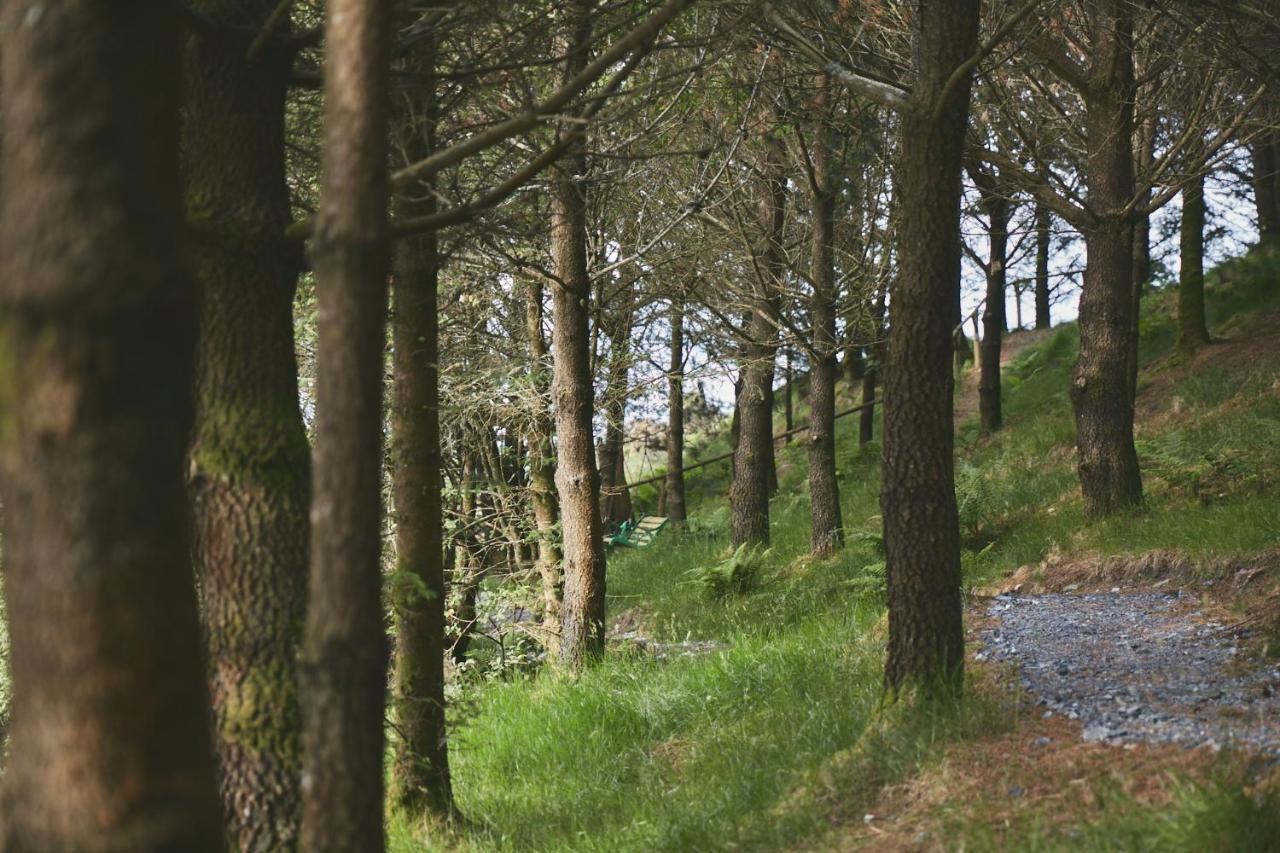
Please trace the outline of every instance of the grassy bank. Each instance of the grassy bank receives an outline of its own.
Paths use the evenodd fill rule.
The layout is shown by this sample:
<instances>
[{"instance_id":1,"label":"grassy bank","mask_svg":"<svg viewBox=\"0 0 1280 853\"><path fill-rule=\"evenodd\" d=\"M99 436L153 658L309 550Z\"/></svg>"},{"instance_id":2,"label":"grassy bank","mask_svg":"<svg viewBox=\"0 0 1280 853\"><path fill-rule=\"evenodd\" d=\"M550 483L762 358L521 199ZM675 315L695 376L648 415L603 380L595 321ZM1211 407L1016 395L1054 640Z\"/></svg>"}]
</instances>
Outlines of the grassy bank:
<instances>
[{"instance_id":1,"label":"grassy bank","mask_svg":"<svg viewBox=\"0 0 1280 853\"><path fill-rule=\"evenodd\" d=\"M1229 757L1177 769L1119 756L1114 767L1084 779L1091 796L1066 825L1052 816L1062 804L1032 802L1013 818L993 818L995 806L956 787L946 767L1001 744L1032 723L998 673L979 670L959 707L878 707L883 645L882 561L878 541L878 446L857 449L854 418L838 426L840 485L849 546L836 558L816 561L807 557L809 517L801 444L780 448L781 488L771 507L773 547L733 566L743 590L716 597L706 591L704 570L728 560L727 471L700 471L690 529L645 550L610 554L610 612L654 640L710 639L722 644L714 652L662 661L622 645L583 677L517 676L479 688L462 706L452 742L457 797L467 823L451 831L392 818L392 848L682 850L874 844L875 822L862 819L901 789L937 776L939 804L916 842L980 849L1002 846L1020 849L1263 849L1277 840L1277 811L1261 792L1242 789L1243 769ZM1269 346L1280 304L1280 261L1270 255L1234 261L1209 276L1212 329L1229 340L1192 360L1173 356L1172 295L1153 294L1144 305L1139 447L1149 499L1144 511L1097 523L1084 522L1074 474L1073 424L1065 391L1079 336L1069 324L1022 354L1006 371L1006 430L982 439L970 423L959 433L957 487L963 529L965 582L972 590L1055 555L1109 555L1170 548L1203 563L1258 551L1280 543L1280 347ZM1137 786L1124 781L1159 772L1168 784Z\"/></svg>"}]
</instances>

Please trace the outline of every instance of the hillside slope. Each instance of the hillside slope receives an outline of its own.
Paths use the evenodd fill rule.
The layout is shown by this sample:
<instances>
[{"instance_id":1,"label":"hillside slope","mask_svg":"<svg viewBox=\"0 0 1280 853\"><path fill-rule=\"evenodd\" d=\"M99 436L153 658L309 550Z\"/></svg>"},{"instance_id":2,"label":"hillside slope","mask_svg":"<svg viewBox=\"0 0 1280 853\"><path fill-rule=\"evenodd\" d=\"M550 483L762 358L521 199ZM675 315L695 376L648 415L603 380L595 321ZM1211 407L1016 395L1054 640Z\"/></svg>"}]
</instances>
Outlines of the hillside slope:
<instances>
[{"instance_id":1,"label":"hillside slope","mask_svg":"<svg viewBox=\"0 0 1280 853\"><path fill-rule=\"evenodd\" d=\"M1263 849L1280 845L1280 815L1266 768L1246 756L1136 743L1122 748L1081 742L1079 722L1040 713L1005 667L973 660L965 702L953 707L878 706L883 647L883 566L878 537L878 447L857 448L853 419L844 420L837 435L847 548L835 559L808 559L808 513L802 445L779 449L781 488L771 507L773 544L768 552L732 557L727 550L726 472L703 468L690 491L698 496L688 533L668 535L649 550L610 554L610 613L627 640L616 642L606 661L578 679L517 675L469 694L453 732L457 797L468 822L441 835L435 828L394 825L394 849L419 849L426 842L464 849L690 850L734 849ZM1185 588L1232 622L1249 626L1248 655L1280 651L1280 565L1280 257L1258 254L1227 264L1210 275L1211 328L1223 341L1189 360L1173 356L1172 295L1155 293L1144 305L1138 436L1148 498L1144 511L1096 523L1084 522L1074 473L1072 420L1065 390L1078 339L1073 326L1060 327L1014 359L1006 369L1006 430L982 439L971 421L958 430L957 480L972 637L987 624L986 597L1003 590L1132 587ZM644 644L714 640L657 660Z\"/></svg>"}]
</instances>

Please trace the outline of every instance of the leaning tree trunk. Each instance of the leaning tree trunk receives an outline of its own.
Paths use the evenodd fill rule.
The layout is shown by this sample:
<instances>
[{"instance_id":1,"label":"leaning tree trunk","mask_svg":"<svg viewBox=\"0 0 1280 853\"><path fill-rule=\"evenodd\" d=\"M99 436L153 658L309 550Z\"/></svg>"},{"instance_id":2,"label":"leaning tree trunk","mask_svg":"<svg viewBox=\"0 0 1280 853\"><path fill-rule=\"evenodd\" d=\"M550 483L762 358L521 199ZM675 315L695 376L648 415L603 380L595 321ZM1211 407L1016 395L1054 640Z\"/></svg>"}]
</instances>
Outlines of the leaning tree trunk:
<instances>
[{"instance_id":1,"label":"leaning tree trunk","mask_svg":"<svg viewBox=\"0 0 1280 853\"><path fill-rule=\"evenodd\" d=\"M1049 266L1051 227L1051 213L1049 209L1037 202L1034 209L1034 226L1036 237L1035 272L1035 329L1048 329L1051 325Z\"/></svg>"},{"instance_id":2,"label":"leaning tree trunk","mask_svg":"<svg viewBox=\"0 0 1280 853\"><path fill-rule=\"evenodd\" d=\"M537 567L542 583L543 600L542 617L543 638L549 654L553 658L558 655L564 586L561 562L563 557L559 529L559 503L556 488L551 416L544 403L549 385L547 366L547 349L543 333L543 292L539 282L530 280L526 296L526 332L530 351L531 377L537 409L530 418L527 436L530 498L537 532Z\"/></svg>"},{"instance_id":3,"label":"leaning tree trunk","mask_svg":"<svg viewBox=\"0 0 1280 853\"><path fill-rule=\"evenodd\" d=\"M960 281L960 214L961 176L972 74L956 70L977 50L978 0L955 0L946 4L920 4L916 9L916 77L908 107L902 115L901 150L896 176L901 217L898 239L899 275L893 293L884 411L885 426L881 496L888 581L889 643L885 682L891 695L910 685L930 692L955 690L962 681L964 645L960 581L959 534L953 470L953 382L951 366L954 305ZM958 73L957 84L947 87L948 80Z\"/></svg>"},{"instance_id":4,"label":"leaning tree trunk","mask_svg":"<svg viewBox=\"0 0 1280 853\"><path fill-rule=\"evenodd\" d=\"M754 281L753 306L747 328L749 340L744 343L740 390L737 396L739 431L733 459L733 479L730 491L732 519L731 541L734 548L747 544L769 544L769 500L776 471L772 430L777 332L774 319L777 314L781 271L786 177L780 154L768 140L761 170L765 185L760 207L762 243L756 250L759 273Z\"/></svg>"},{"instance_id":5,"label":"leaning tree trunk","mask_svg":"<svg viewBox=\"0 0 1280 853\"><path fill-rule=\"evenodd\" d=\"M588 273L585 180L587 165L583 142L575 142L556 166L551 178L551 250L557 284L553 291L554 396L556 411L557 452L556 475L562 521L565 587L562 617L560 660L576 670L603 652L605 629L605 557L599 507L599 481L593 442L593 388L588 344L591 283ZM591 39L591 0L571 0L565 6L564 32L558 42L566 57L561 70L564 82L570 80L586 65Z\"/></svg>"},{"instance_id":6,"label":"leaning tree trunk","mask_svg":"<svg viewBox=\"0 0 1280 853\"><path fill-rule=\"evenodd\" d=\"M811 552L822 557L838 550L843 544L842 523L836 465L835 432L835 385L838 366L835 314L836 291L833 254L834 200L830 162L832 143L829 122L830 82L826 75L821 75L814 105L815 120L812 159L812 225L811 266L812 293L810 311L813 334L813 354L809 379L809 485L812 511Z\"/></svg>"},{"instance_id":7,"label":"leaning tree trunk","mask_svg":"<svg viewBox=\"0 0 1280 853\"><path fill-rule=\"evenodd\" d=\"M980 430L983 434L991 434L1002 427L1001 368L1002 337L1006 326L1005 308L1007 247L1009 234L1009 203L1000 193L999 188L993 187L984 194L983 206L987 215L989 252L986 274L986 288L980 356L979 400Z\"/></svg>"},{"instance_id":8,"label":"leaning tree trunk","mask_svg":"<svg viewBox=\"0 0 1280 853\"><path fill-rule=\"evenodd\" d=\"M216 851L223 848L182 474L192 410L196 291L186 265L178 161L179 23L176 5L117 5L75 0L37 5L6 0L2 41L5 187L0 205L0 317L0 412L0 462L13 707L1 842L6 850Z\"/></svg>"},{"instance_id":9,"label":"leaning tree trunk","mask_svg":"<svg viewBox=\"0 0 1280 853\"><path fill-rule=\"evenodd\" d=\"M291 215L285 160L285 99L293 54L273 41L252 62L246 57L249 41L278 4L271 0L246 4L205 3L205 13L227 28L244 28L244 39L192 29L186 47L182 146L187 214L201 298L195 388L196 414L188 467L188 491L192 506L193 551L200 588L224 815L231 843L241 850L288 849L297 844L301 804L301 745L296 663L306 605L310 452L300 412L293 329L293 302L301 261L297 245L283 236Z\"/></svg>"},{"instance_id":10,"label":"leaning tree trunk","mask_svg":"<svg viewBox=\"0 0 1280 853\"><path fill-rule=\"evenodd\" d=\"M1204 277L1204 231L1206 215L1206 204L1204 194L1204 175L1197 175L1182 188L1182 211L1180 241L1180 267L1178 305L1179 333L1177 348L1184 353L1190 353L1210 342L1205 310Z\"/></svg>"},{"instance_id":11,"label":"leaning tree trunk","mask_svg":"<svg viewBox=\"0 0 1280 853\"><path fill-rule=\"evenodd\" d=\"M1124 209L1135 192L1132 140L1133 102L1132 18L1124 0L1096 0L1094 4L1094 65L1107 71L1096 75L1088 83L1086 120L1088 201L1094 217L1084 230L1087 260L1079 306L1080 355L1072 377L1071 394L1077 429L1077 465L1087 517L1100 517L1142 502L1142 485L1133 436L1134 398L1128 378L1130 337L1133 333L1132 260L1133 223Z\"/></svg>"},{"instance_id":12,"label":"leaning tree trunk","mask_svg":"<svg viewBox=\"0 0 1280 853\"><path fill-rule=\"evenodd\" d=\"M664 491L667 517L674 526L683 525L687 517L683 470L684 439L683 396L684 366L684 310L680 299L672 298L670 308L670 354L668 378L668 405L667 464Z\"/></svg>"},{"instance_id":13,"label":"leaning tree trunk","mask_svg":"<svg viewBox=\"0 0 1280 853\"><path fill-rule=\"evenodd\" d=\"M387 645L383 627L381 570L382 375L388 269L387 215L387 87L391 5L389 0L329 0L326 30L325 120L322 162L321 205L311 252L319 303L310 599L302 659L304 775L303 850L382 850L385 844L383 810L383 764Z\"/></svg>"},{"instance_id":14,"label":"leaning tree trunk","mask_svg":"<svg viewBox=\"0 0 1280 853\"><path fill-rule=\"evenodd\" d=\"M391 604L395 616L396 644L392 686L394 714L398 736L392 773L393 795L396 802L411 813L421 809L447 816L453 808L446 733L444 656L445 634L445 593L440 426L439 419L439 334L437 301L440 255L436 231L403 237L396 247L392 284L394 305L391 322L393 355L390 455L397 563L391 586ZM424 159L434 151L438 110L433 74L436 68L436 37L433 32L420 41L406 64L426 78L422 88L399 106L403 149L411 160ZM404 217L428 216L436 211L434 187L428 184L396 199L396 206Z\"/></svg>"}]
</instances>

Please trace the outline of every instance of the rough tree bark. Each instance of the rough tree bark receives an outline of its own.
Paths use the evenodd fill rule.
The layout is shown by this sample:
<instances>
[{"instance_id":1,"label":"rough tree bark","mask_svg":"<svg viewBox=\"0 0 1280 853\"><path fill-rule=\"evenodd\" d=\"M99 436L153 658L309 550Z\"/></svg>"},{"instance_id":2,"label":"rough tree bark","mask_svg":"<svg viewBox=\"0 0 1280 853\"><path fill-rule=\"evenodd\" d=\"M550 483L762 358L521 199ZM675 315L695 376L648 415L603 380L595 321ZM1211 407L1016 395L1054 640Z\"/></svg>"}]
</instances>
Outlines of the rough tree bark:
<instances>
[{"instance_id":1,"label":"rough tree bark","mask_svg":"<svg viewBox=\"0 0 1280 853\"><path fill-rule=\"evenodd\" d=\"M183 254L182 202L178 167L180 39L176 6L164 4L106 4L76 0L38 5L5 0L1 35L4 191L0 206L0 353L0 478L4 507L5 580L13 683L13 721L0 843L11 851L213 851L223 848L182 474L192 410L196 293Z\"/></svg>"},{"instance_id":2,"label":"rough tree bark","mask_svg":"<svg viewBox=\"0 0 1280 853\"><path fill-rule=\"evenodd\" d=\"M554 321L552 342L554 355L553 395L556 409L557 452L556 477L562 519L565 590L562 613L560 661L571 668L579 668L603 652L605 624L605 562L599 506L599 482L592 431L594 401L589 348L589 312L591 285L587 267L586 180L587 162L583 142L572 144L551 174L551 245L554 273L558 280L553 290ZM566 55L561 68L562 80L571 80L586 64L591 42L593 0L570 0L562 6L563 16L558 52Z\"/></svg>"},{"instance_id":3,"label":"rough tree bark","mask_svg":"<svg viewBox=\"0 0 1280 853\"><path fill-rule=\"evenodd\" d=\"M398 736L392 773L393 799L411 813L423 809L438 815L450 815L453 806L446 733L444 686L445 584L443 555L441 451L439 413L439 332L436 303L441 259L436 231L404 236L396 245L392 282L394 306L391 318L393 357L390 451L397 563L391 586L391 604L395 616L396 646L392 685L394 714ZM398 104L401 147L410 162L426 158L434 151L438 111L433 73L436 67L437 36L432 31L417 44L407 62L426 82ZM395 199L398 214L407 218L432 215L437 209L433 185L414 187Z\"/></svg>"},{"instance_id":4,"label":"rough tree bark","mask_svg":"<svg viewBox=\"0 0 1280 853\"><path fill-rule=\"evenodd\" d=\"M325 108L320 207L311 250L319 303L310 597L301 663L304 761L302 849L382 851L385 844L383 812L383 764L387 647L383 626L381 552L382 378L388 270L387 209L388 187L388 66L391 7L389 0L330 0L326 25Z\"/></svg>"},{"instance_id":5,"label":"rough tree bark","mask_svg":"<svg viewBox=\"0 0 1280 853\"><path fill-rule=\"evenodd\" d=\"M884 411L885 427L881 499L887 560L889 640L885 682L891 696L912 685L928 692L955 690L963 679L963 643L958 520L954 489L952 341L956 296L960 280L960 212L961 176L972 74L959 68L977 49L979 0L953 0L947 3L920 3L915 6L916 72L909 101L901 116L901 150L896 175L901 216L898 233L899 275L893 290Z\"/></svg>"},{"instance_id":6,"label":"rough tree bark","mask_svg":"<svg viewBox=\"0 0 1280 853\"><path fill-rule=\"evenodd\" d=\"M1086 114L1088 203L1093 214L1084 229L1087 259L1080 302L1080 356L1072 377L1071 393L1077 429L1077 464L1087 517L1099 517L1142 502L1142 485L1133 436L1133 393L1128 380L1130 338L1133 332L1133 223L1123 210L1134 195L1132 10L1124 0L1095 0L1092 4L1092 67L1086 88Z\"/></svg>"},{"instance_id":7,"label":"rough tree bark","mask_svg":"<svg viewBox=\"0 0 1280 853\"><path fill-rule=\"evenodd\" d=\"M223 809L230 841L240 850L287 849L297 844L300 816L301 746L296 664L306 606L310 454L300 410L293 330L293 301L302 260L296 243L283 236L291 217L285 162L284 119L292 51L275 39L251 62L246 58L250 42L277 4L272 0L202 3L202 13L225 31L191 30L185 49L182 145L187 217L201 299L197 341L196 414L188 465L188 491L192 505L193 553L200 586Z\"/></svg>"},{"instance_id":8,"label":"rough tree bark","mask_svg":"<svg viewBox=\"0 0 1280 853\"><path fill-rule=\"evenodd\" d=\"M683 525L687 519L683 471L684 438L683 397L684 365L684 309L680 299L672 297L669 314L670 330L670 355L668 377L668 403L667 464L664 491L667 517L674 526Z\"/></svg>"},{"instance_id":9,"label":"rough tree bark","mask_svg":"<svg viewBox=\"0 0 1280 853\"><path fill-rule=\"evenodd\" d=\"M989 251L985 272L986 286L983 320L983 332L980 345L979 411L981 434L991 434L1002 427L1001 362L1002 340L1006 325L1007 250L1009 235L1010 205L994 176L976 166L970 170L981 196L982 209L988 220L987 232Z\"/></svg>"},{"instance_id":10,"label":"rough tree bark","mask_svg":"<svg viewBox=\"0 0 1280 853\"><path fill-rule=\"evenodd\" d=\"M779 284L781 275L786 173L784 162L775 142L765 138L760 171L763 183L760 210L761 244L755 248L757 274L752 281L751 308L747 325L748 340L742 346L743 361L737 398L738 436L733 459L733 479L730 491L732 518L731 543L736 548L744 544L769 544L769 499L775 474L773 438L773 385L778 344L775 320L779 307Z\"/></svg>"},{"instance_id":11,"label":"rough tree bark","mask_svg":"<svg viewBox=\"0 0 1280 853\"><path fill-rule=\"evenodd\" d=\"M1051 212L1047 207L1037 202L1034 209L1034 226L1036 237L1035 276L1035 329L1047 329L1051 327L1050 289L1049 282L1049 266L1051 227Z\"/></svg>"},{"instance_id":12,"label":"rough tree bark","mask_svg":"<svg viewBox=\"0 0 1280 853\"><path fill-rule=\"evenodd\" d=\"M1205 310L1204 279L1204 231L1206 215L1206 203L1204 195L1204 175L1197 175L1182 188L1182 211L1180 241L1180 267L1178 305L1179 333L1177 347L1180 352L1190 353L1210 342Z\"/></svg>"},{"instance_id":13,"label":"rough tree bark","mask_svg":"<svg viewBox=\"0 0 1280 853\"><path fill-rule=\"evenodd\" d=\"M561 563L563 557L558 529L559 519L559 504L555 481L554 451L552 447L552 420L549 410L542 405L550 385L547 367L547 348L543 333L543 292L540 282L530 279L526 294L526 331L530 351L531 379L539 407L529 421L527 441L529 452L529 489L537 533L537 567L542 583L543 599L542 626L549 656L553 658L558 654L564 583Z\"/></svg>"},{"instance_id":14,"label":"rough tree bark","mask_svg":"<svg viewBox=\"0 0 1280 853\"><path fill-rule=\"evenodd\" d=\"M808 433L809 481L812 513L811 553L821 556L831 554L843 545L843 536L836 462L835 433L835 385L837 373L836 300L833 235L835 197L830 163L832 144L829 122L830 98L830 80L825 74L820 76L813 105L814 137L812 148L812 187L811 279L813 291L810 305L813 345L809 383L810 416Z\"/></svg>"}]
</instances>

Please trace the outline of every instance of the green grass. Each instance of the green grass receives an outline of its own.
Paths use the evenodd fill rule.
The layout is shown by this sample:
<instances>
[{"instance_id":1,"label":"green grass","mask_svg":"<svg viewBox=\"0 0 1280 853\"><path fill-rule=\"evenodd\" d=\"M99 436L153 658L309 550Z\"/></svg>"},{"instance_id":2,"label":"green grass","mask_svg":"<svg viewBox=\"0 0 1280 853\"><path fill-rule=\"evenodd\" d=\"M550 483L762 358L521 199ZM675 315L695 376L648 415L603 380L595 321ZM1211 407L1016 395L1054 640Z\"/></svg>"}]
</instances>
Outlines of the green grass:
<instances>
[{"instance_id":1,"label":"green grass","mask_svg":"<svg viewBox=\"0 0 1280 853\"><path fill-rule=\"evenodd\" d=\"M878 546L878 444L857 449L855 417L837 426L842 510L849 543L836 558L808 559L809 512L803 444L779 448L780 490L771 505L771 549L758 558L757 575L746 593L711 596L697 580L697 571L728 558L727 463L690 471L686 485L693 512L687 532L669 531L653 548L609 554L610 618L631 611L651 639L716 639L723 650L660 663L621 648L577 679L546 672L483 684L463 704L451 741L457 800L467 822L460 830L421 827L398 815L391 820L391 849L610 850L774 849L828 833L831 805L854 816L883 786L909 777L940 757L945 744L1008 729L1017 711L989 685L972 690L960 708L879 707L883 645L882 558ZM1280 471L1280 398L1272 387L1280 361L1243 370L1189 373L1171 385L1182 411L1139 433L1148 504L1140 511L1092 524L1084 521L1074 472L1073 422L1065 391L1079 335L1069 324L1022 354L1005 373L1006 429L984 439L970 423L959 432L957 484L964 538L965 582L979 586L1056 551L1107 555L1174 547L1202 560L1256 551L1280 542L1276 471ZM1107 800L1096 823L1074 827L1067 836L1029 822L995 838L978 815L959 815L953 837L967 848L1058 849L1272 849L1280 846L1276 804L1245 796L1237 783L1187 783L1173 803L1156 809L1118 795ZM1209 296L1214 330L1242 334L1280 299L1280 258L1259 254L1232 262L1211 274ZM1172 294L1151 294L1144 303L1142 362L1150 367L1144 383L1174 374ZM728 448L724 437L710 437L701 446L703 459Z\"/></svg>"},{"instance_id":2,"label":"green grass","mask_svg":"<svg viewBox=\"0 0 1280 853\"><path fill-rule=\"evenodd\" d=\"M996 833L992 827L961 819L950 828L956 849L1022 851L1037 853L1044 851L1150 851L1154 853L1247 853L1280 849L1280 802L1274 792L1247 792L1237 777L1224 775L1207 781L1179 780L1170 803L1144 803L1122 791L1117 784L1098 783L1094 789L1109 804L1101 821L1077 823L1064 831L1047 829L1049 816L1038 810Z\"/></svg>"}]
</instances>

